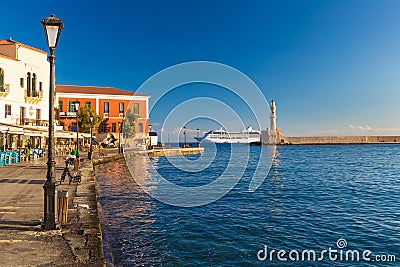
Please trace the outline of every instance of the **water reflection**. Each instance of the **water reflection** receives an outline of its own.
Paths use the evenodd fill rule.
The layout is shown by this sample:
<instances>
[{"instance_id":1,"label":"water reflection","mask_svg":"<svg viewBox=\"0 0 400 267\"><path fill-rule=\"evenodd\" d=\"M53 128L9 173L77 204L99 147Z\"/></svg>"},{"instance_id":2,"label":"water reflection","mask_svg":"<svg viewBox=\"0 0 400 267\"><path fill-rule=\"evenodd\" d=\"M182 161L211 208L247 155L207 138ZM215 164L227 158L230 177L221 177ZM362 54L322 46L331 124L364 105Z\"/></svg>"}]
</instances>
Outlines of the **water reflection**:
<instances>
[{"instance_id":1,"label":"water reflection","mask_svg":"<svg viewBox=\"0 0 400 267\"><path fill-rule=\"evenodd\" d=\"M126 265L141 264L145 265L159 263L161 259L156 246L157 240L151 238L157 231L155 226L156 218L157 202L152 201L151 197L147 194L136 184L122 161L120 162L114 162L104 165L98 167L97 172L103 175L97 176L101 208L101 215L103 216L102 225L104 231L107 235L108 243L113 254L115 265ZM137 169L137 179L148 181L147 169L149 159L144 157L138 157L133 160L134 165Z\"/></svg>"}]
</instances>

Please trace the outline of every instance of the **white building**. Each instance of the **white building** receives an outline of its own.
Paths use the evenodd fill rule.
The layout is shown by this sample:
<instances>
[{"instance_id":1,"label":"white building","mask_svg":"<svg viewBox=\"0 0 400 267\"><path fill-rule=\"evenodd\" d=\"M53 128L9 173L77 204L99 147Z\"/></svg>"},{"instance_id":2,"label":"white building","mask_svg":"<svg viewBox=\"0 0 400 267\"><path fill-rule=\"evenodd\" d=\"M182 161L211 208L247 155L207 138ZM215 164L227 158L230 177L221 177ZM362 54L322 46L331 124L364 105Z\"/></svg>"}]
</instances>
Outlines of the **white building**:
<instances>
[{"instance_id":1,"label":"white building","mask_svg":"<svg viewBox=\"0 0 400 267\"><path fill-rule=\"evenodd\" d=\"M27 135L31 132L31 136L45 136L48 124L49 86L49 65L46 52L12 40L0 40L0 131L3 135L1 141L0 147L14 148L21 145L16 143L16 139L21 140L21 135L25 134L25 140Z\"/></svg>"}]
</instances>

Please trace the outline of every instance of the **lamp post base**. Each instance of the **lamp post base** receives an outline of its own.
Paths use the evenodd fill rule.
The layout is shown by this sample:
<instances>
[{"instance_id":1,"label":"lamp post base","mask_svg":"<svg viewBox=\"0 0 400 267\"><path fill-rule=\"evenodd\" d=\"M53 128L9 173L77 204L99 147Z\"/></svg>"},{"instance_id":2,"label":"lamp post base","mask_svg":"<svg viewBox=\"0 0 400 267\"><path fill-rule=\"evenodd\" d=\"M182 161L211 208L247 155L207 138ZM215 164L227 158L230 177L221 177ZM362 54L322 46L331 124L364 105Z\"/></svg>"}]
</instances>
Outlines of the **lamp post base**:
<instances>
[{"instance_id":1,"label":"lamp post base","mask_svg":"<svg viewBox=\"0 0 400 267\"><path fill-rule=\"evenodd\" d=\"M54 230L59 229L59 226L56 221L55 214L55 189L56 185L55 182L49 181L47 180L43 186L44 190L44 205L45 209L44 214L44 219L41 225L42 229L49 230Z\"/></svg>"}]
</instances>

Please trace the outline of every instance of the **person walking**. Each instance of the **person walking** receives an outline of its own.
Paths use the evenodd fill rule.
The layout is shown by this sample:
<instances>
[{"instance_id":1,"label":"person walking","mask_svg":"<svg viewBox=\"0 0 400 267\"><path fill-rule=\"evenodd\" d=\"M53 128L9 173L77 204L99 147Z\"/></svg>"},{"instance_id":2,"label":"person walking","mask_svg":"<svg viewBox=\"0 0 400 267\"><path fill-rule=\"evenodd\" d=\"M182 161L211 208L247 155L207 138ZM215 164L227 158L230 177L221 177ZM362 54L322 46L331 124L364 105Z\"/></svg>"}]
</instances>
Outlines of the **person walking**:
<instances>
[{"instance_id":1,"label":"person walking","mask_svg":"<svg viewBox=\"0 0 400 267\"><path fill-rule=\"evenodd\" d=\"M28 140L26 145L24 149L25 158L28 160L32 159L31 158L31 145L29 140Z\"/></svg>"}]
</instances>

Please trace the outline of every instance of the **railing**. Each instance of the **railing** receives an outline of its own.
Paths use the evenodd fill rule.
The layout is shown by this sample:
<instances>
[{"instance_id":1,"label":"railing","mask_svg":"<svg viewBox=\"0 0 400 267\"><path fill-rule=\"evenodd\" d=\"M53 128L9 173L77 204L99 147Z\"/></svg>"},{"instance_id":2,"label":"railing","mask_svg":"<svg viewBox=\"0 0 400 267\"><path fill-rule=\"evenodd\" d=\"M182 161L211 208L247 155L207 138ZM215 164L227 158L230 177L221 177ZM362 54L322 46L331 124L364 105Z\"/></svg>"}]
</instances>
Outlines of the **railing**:
<instances>
[{"instance_id":1,"label":"railing","mask_svg":"<svg viewBox=\"0 0 400 267\"><path fill-rule=\"evenodd\" d=\"M49 122L44 120L32 119L23 118L18 120L17 119L17 124L19 121L19 125L38 126L47 126L47 122Z\"/></svg>"},{"instance_id":2,"label":"railing","mask_svg":"<svg viewBox=\"0 0 400 267\"><path fill-rule=\"evenodd\" d=\"M24 93L25 91L25 97L41 98L43 98L43 91L35 91L37 90L33 91L32 89L29 93L25 88Z\"/></svg>"},{"instance_id":3,"label":"railing","mask_svg":"<svg viewBox=\"0 0 400 267\"><path fill-rule=\"evenodd\" d=\"M40 120L36 120L36 126L45 126L44 123L44 121Z\"/></svg>"},{"instance_id":4,"label":"railing","mask_svg":"<svg viewBox=\"0 0 400 267\"><path fill-rule=\"evenodd\" d=\"M59 112L59 116L62 117L76 117L76 112Z\"/></svg>"},{"instance_id":5,"label":"railing","mask_svg":"<svg viewBox=\"0 0 400 267\"><path fill-rule=\"evenodd\" d=\"M4 84L0 85L0 92L10 92L10 85L8 84Z\"/></svg>"}]
</instances>

